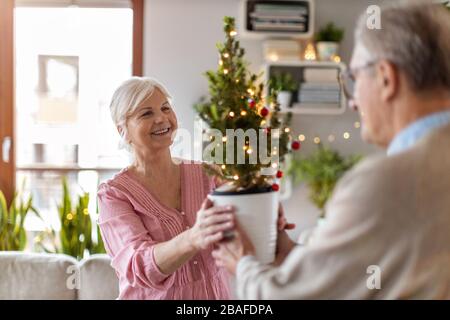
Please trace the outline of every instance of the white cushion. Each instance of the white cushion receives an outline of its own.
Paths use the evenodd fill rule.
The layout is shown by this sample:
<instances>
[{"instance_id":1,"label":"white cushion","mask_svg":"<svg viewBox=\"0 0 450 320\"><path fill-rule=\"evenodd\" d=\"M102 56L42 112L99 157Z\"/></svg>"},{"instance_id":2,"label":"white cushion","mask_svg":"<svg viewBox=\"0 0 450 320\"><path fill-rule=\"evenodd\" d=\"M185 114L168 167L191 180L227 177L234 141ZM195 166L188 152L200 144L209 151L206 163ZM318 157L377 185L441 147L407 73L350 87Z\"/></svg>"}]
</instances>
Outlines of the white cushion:
<instances>
[{"instance_id":1,"label":"white cushion","mask_svg":"<svg viewBox=\"0 0 450 320\"><path fill-rule=\"evenodd\" d=\"M114 270L110 264L111 261L108 255L104 254L91 255L88 259L82 261L79 265L80 271L80 287L78 291L78 299L83 300L109 300L116 299L119 295L119 283L118 278Z\"/></svg>"},{"instance_id":2,"label":"white cushion","mask_svg":"<svg viewBox=\"0 0 450 320\"><path fill-rule=\"evenodd\" d=\"M0 299L44 299L42 300L50 299L71 300L77 298L77 292L76 288L72 289L67 285L67 281L73 272L77 267L77 260L67 255L57 254L47 254L16 252L11 252L0 252Z\"/></svg>"}]
</instances>

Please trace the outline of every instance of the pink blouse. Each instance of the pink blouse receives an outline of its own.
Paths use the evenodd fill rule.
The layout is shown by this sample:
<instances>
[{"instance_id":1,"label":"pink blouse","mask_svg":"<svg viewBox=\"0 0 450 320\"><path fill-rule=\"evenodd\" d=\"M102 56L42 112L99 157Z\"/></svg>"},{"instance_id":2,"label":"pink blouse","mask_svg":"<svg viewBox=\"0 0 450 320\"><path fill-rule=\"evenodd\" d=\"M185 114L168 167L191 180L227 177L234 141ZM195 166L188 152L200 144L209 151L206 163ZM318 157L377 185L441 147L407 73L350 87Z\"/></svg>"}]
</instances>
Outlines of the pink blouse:
<instances>
[{"instance_id":1,"label":"pink blouse","mask_svg":"<svg viewBox=\"0 0 450 320\"><path fill-rule=\"evenodd\" d=\"M111 263L119 279L120 292L119 299L230 299L228 276L225 270L217 267L211 255L212 248L200 252L170 275L163 274L155 263L153 252L155 244L169 240L194 225L197 213L204 199L214 186L213 181L206 176L200 164L181 163L181 212L168 207L161 203L125 169L106 182L101 184L98 191L98 201L100 213L99 224L107 252L113 258Z\"/></svg>"}]
</instances>

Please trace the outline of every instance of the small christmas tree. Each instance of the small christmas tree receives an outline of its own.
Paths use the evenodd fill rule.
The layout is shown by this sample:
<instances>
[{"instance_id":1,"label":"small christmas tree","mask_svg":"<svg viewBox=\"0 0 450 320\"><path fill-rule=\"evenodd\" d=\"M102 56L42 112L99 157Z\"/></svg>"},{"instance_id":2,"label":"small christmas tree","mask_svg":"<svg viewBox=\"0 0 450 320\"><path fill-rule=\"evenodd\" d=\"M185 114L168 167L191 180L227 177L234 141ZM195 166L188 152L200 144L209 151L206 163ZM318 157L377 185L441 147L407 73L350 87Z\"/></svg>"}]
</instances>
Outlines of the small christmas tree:
<instances>
[{"instance_id":1,"label":"small christmas tree","mask_svg":"<svg viewBox=\"0 0 450 320\"><path fill-rule=\"evenodd\" d=\"M224 17L225 42L217 44L219 55L218 69L214 71L207 71L206 75L208 79L210 99L197 104L195 108L202 120L212 129L220 130L222 136L221 141L209 141L217 145L221 143L223 152L218 158L215 152L210 153L215 161L206 166L209 173L229 182L228 184L234 191L271 188L278 191L278 186L274 181L274 177L281 178L282 174L279 167L285 156L291 149L297 149L301 146L298 141L291 141L289 125L291 118L291 114L287 114L282 118L279 113L280 108L276 101L277 92L269 87L268 92L264 92L265 86L259 79L261 75L255 75L248 71L248 64L244 59L245 52L236 38L235 21L233 17ZM230 142L227 138L227 129L255 130L263 135L258 134L256 144L246 137L242 146L234 143L234 148L231 150L224 145ZM225 161L231 156L236 159L238 152L244 150L245 163L240 163ZM262 161L261 152L258 148L265 148L266 155L273 156L278 160L270 163ZM249 163L250 156L254 158L257 149L257 162ZM262 143L262 137L266 138L267 144ZM273 147L277 141L278 148Z\"/></svg>"}]
</instances>

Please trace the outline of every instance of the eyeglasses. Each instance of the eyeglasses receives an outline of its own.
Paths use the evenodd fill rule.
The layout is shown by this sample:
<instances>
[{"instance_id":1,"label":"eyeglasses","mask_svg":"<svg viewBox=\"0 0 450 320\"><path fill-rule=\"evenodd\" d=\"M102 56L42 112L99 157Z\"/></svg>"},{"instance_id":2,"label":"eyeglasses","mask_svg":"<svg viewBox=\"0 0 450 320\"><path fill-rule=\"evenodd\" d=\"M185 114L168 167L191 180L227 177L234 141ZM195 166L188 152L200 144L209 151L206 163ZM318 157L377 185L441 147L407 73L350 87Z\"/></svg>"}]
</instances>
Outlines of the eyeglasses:
<instances>
[{"instance_id":1,"label":"eyeglasses","mask_svg":"<svg viewBox=\"0 0 450 320\"><path fill-rule=\"evenodd\" d=\"M378 59L367 63L361 66L351 69L350 68L340 73L339 77L339 81L342 89L347 100L347 101L355 99L354 98L354 90L356 79L356 74L360 71L364 69L372 67L378 63Z\"/></svg>"}]
</instances>

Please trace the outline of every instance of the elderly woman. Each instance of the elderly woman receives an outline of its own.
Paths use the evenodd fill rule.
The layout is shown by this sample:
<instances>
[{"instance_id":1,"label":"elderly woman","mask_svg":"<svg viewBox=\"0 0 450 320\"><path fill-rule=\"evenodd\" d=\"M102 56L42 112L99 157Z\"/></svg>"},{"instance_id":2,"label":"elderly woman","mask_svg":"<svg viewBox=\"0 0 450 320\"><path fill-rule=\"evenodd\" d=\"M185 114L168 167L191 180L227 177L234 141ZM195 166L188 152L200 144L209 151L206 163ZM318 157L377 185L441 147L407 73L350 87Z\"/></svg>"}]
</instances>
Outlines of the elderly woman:
<instances>
[{"instance_id":1,"label":"elderly woman","mask_svg":"<svg viewBox=\"0 0 450 320\"><path fill-rule=\"evenodd\" d=\"M200 164L186 163L177 163L171 158L170 148L173 134L177 127L177 119L171 104L171 97L163 86L153 79L135 77L122 84L114 93L110 107L112 117L125 145L133 153L134 162L105 183L101 184L98 191L98 200L100 212L99 223L106 249L112 260L111 264L119 277L120 289L119 299L226 299L230 297L227 275L224 269L216 267L211 252L213 245L222 239L224 232L233 227L233 209L229 207L212 207L212 203L204 199L214 186L213 181L206 176Z\"/></svg>"}]
</instances>

